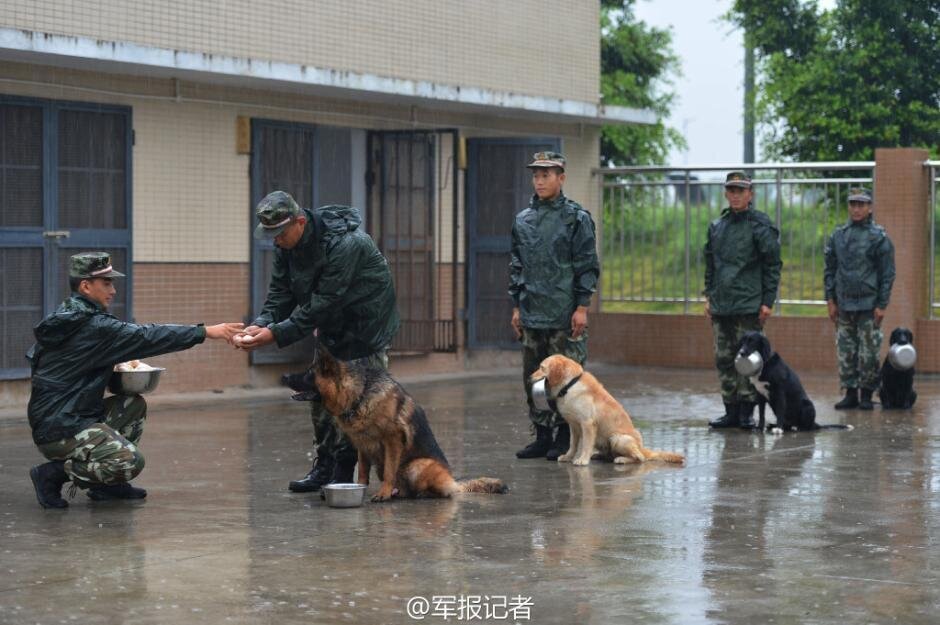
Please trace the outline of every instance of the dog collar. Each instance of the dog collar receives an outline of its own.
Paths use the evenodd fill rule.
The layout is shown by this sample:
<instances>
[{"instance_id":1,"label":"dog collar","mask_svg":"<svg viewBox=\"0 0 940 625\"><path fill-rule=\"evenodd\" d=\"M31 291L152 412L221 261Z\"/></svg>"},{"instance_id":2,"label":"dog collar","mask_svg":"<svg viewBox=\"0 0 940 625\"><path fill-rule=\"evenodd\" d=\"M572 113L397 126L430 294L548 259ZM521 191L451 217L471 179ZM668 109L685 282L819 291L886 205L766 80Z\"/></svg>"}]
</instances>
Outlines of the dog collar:
<instances>
[{"instance_id":1,"label":"dog collar","mask_svg":"<svg viewBox=\"0 0 940 625\"><path fill-rule=\"evenodd\" d=\"M581 376L580 374L574 378L570 381L560 390L556 396L556 399L563 397L568 393L568 391L580 380Z\"/></svg>"},{"instance_id":2,"label":"dog collar","mask_svg":"<svg viewBox=\"0 0 940 625\"><path fill-rule=\"evenodd\" d=\"M363 401L364 397L361 395L347 410L342 413L341 418L345 420L351 420L356 413L360 407Z\"/></svg>"}]
</instances>

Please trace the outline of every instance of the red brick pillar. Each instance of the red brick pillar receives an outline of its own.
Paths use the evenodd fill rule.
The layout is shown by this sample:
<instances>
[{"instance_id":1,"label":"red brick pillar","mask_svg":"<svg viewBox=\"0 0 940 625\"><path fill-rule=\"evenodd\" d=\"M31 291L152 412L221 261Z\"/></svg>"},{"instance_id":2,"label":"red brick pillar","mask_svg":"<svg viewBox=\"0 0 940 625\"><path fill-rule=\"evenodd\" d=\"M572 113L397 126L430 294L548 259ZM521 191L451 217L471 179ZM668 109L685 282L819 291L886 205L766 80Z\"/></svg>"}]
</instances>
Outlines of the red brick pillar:
<instances>
[{"instance_id":1,"label":"red brick pillar","mask_svg":"<svg viewBox=\"0 0 940 625\"><path fill-rule=\"evenodd\" d=\"M929 155L927 150L912 148L883 148L876 150L874 205L875 221L885 227L895 247L895 261L897 273L884 325L886 351L888 334L893 327L904 326L916 331L918 319L926 318L929 312L928 271L929 251L929 170L923 166Z\"/></svg>"}]
</instances>

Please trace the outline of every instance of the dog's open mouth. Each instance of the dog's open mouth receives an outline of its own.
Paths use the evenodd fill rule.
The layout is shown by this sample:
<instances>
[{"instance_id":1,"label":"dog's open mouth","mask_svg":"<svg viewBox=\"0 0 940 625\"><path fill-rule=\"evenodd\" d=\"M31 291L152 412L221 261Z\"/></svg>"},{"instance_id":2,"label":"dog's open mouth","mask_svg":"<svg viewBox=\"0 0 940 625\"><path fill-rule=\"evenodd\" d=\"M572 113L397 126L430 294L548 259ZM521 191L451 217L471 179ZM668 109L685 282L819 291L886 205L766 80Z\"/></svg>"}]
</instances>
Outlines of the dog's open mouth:
<instances>
[{"instance_id":1,"label":"dog's open mouth","mask_svg":"<svg viewBox=\"0 0 940 625\"><path fill-rule=\"evenodd\" d=\"M295 393L290 397L294 400L299 401L317 401L321 400L321 396L319 392L315 390L310 391L304 391Z\"/></svg>"}]
</instances>

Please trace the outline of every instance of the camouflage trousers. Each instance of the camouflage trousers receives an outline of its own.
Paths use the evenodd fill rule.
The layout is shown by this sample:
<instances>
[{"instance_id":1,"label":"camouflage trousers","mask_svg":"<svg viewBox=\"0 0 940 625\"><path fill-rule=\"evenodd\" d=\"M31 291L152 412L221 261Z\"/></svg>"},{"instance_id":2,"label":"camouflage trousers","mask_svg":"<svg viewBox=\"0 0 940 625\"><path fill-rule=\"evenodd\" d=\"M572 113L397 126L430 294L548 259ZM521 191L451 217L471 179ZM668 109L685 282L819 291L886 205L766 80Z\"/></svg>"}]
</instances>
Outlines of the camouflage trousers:
<instances>
[{"instance_id":1,"label":"camouflage trousers","mask_svg":"<svg viewBox=\"0 0 940 625\"><path fill-rule=\"evenodd\" d=\"M883 332L874 322L872 311L859 311L857 312L840 312L837 320L836 339L840 383L843 388L859 388L873 390L878 387L880 367L879 355L883 339Z\"/></svg>"},{"instance_id":2,"label":"camouflage trousers","mask_svg":"<svg viewBox=\"0 0 940 625\"><path fill-rule=\"evenodd\" d=\"M38 446L39 451L48 459L64 461L64 469L73 483L80 488L101 484L116 484L130 481L144 469L144 458L136 446L142 436L147 406L142 396L113 395L105 399L105 420L79 432L74 436Z\"/></svg>"},{"instance_id":3,"label":"camouflage trousers","mask_svg":"<svg viewBox=\"0 0 940 625\"><path fill-rule=\"evenodd\" d=\"M350 462L357 459L357 451L348 438L339 428L334 418L319 401L311 401L311 418L314 430L314 437L313 444L318 458L330 458ZM387 370L388 366L387 348L361 359L372 365Z\"/></svg>"},{"instance_id":4,"label":"camouflage trousers","mask_svg":"<svg viewBox=\"0 0 940 625\"><path fill-rule=\"evenodd\" d=\"M586 329L578 339L572 338L570 330L534 329L524 328L521 340L523 348L523 379L530 419L535 425L551 427L564 423L563 418L556 412L549 410L541 411L535 408L532 396L532 385L529 378L539 367L542 361L549 356L557 354L563 355L583 365L587 358L587 347L588 333Z\"/></svg>"},{"instance_id":5,"label":"camouflage trousers","mask_svg":"<svg viewBox=\"0 0 940 625\"><path fill-rule=\"evenodd\" d=\"M755 402L757 398L756 392L747 377L739 375L734 366L734 362L741 339L747 331L762 331L758 314L744 314L742 315L730 315L712 316L712 322L714 341L715 363L719 379L723 401L727 403L731 403L744 401Z\"/></svg>"}]
</instances>

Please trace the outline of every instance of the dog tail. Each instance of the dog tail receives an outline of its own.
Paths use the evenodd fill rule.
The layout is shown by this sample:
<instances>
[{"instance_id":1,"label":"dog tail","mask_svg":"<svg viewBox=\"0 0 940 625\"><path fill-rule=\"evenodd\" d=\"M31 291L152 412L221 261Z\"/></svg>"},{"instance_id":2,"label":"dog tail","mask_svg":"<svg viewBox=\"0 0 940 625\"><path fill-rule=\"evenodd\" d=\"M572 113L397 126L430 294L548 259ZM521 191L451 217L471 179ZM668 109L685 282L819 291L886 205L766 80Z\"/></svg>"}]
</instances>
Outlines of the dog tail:
<instances>
[{"instance_id":1,"label":"dog tail","mask_svg":"<svg viewBox=\"0 0 940 625\"><path fill-rule=\"evenodd\" d=\"M463 480L455 482L458 488L457 492L470 493L503 494L508 493L508 487L500 480L496 478L481 477L476 479Z\"/></svg>"},{"instance_id":2,"label":"dog tail","mask_svg":"<svg viewBox=\"0 0 940 625\"><path fill-rule=\"evenodd\" d=\"M685 459L683 455L675 452L656 451L644 448L642 448L643 457L647 460L658 460L670 463L683 464Z\"/></svg>"}]
</instances>

